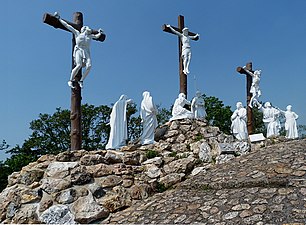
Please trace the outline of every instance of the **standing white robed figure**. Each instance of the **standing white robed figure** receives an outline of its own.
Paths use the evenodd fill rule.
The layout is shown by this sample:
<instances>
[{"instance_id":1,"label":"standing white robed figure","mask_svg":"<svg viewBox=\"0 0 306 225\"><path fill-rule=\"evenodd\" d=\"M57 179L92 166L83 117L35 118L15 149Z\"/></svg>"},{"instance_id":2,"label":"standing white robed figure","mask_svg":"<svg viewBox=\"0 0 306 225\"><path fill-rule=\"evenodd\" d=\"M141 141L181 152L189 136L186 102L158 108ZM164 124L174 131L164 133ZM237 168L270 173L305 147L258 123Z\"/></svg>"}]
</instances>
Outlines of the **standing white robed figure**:
<instances>
[{"instance_id":1,"label":"standing white robed figure","mask_svg":"<svg viewBox=\"0 0 306 225\"><path fill-rule=\"evenodd\" d=\"M75 38L76 44L73 51L73 55L75 66L72 70L71 73L70 80L68 81L68 85L72 88L76 88L73 86L73 82L79 70L83 67L85 67L85 71L82 76L80 80L78 82L81 88L83 88L83 82L84 80L87 76L88 75L92 65L91 66L90 48L90 44L92 39L97 39L104 33L102 29L98 29L99 33L97 34L92 34L92 30L87 26L83 26L80 31L79 31L67 23L66 21L62 20L57 12L55 12L54 15L61 23L64 26L70 31L74 34Z\"/></svg>"},{"instance_id":2,"label":"standing white robed figure","mask_svg":"<svg viewBox=\"0 0 306 225\"><path fill-rule=\"evenodd\" d=\"M194 115L194 118L201 119L205 119L206 115L207 116L205 108L205 103L204 99L201 95L201 92L197 90L196 95L193 99L191 105L191 110Z\"/></svg>"},{"instance_id":3,"label":"standing white robed figure","mask_svg":"<svg viewBox=\"0 0 306 225\"><path fill-rule=\"evenodd\" d=\"M286 107L287 111L284 111L280 110L284 115L286 119L285 123L286 137L289 138L293 139L298 138L298 132L296 120L298 119L298 115L294 112L292 111L292 107L293 106L289 105Z\"/></svg>"},{"instance_id":4,"label":"standing white robed figure","mask_svg":"<svg viewBox=\"0 0 306 225\"><path fill-rule=\"evenodd\" d=\"M281 127L279 119L280 111L272 106L270 102L266 102L264 105L264 107L260 104L259 103L258 109L262 111L263 113L263 121L265 124L267 131L267 138L273 136L278 136Z\"/></svg>"},{"instance_id":5,"label":"standing white robed figure","mask_svg":"<svg viewBox=\"0 0 306 225\"><path fill-rule=\"evenodd\" d=\"M145 145L148 144L153 144L154 142L154 138L155 130L158 124L156 114L157 116L157 109L153 101L153 99L150 95L150 92L146 91L144 92L143 93L143 99L141 103L141 112L140 114L142 121L143 128L141 138L141 144Z\"/></svg>"},{"instance_id":6,"label":"standing white robed figure","mask_svg":"<svg viewBox=\"0 0 306 225\"><path fill-rule=\"evenodd\" d=\"M119 99L114 105L112 109L112 111L110 115L110 123L109 123L111 128L108 142L106 146L106 149L118 149L121 147L126 145L126 142L128 138L127 127L127 118L126 114L127 104L133 103L131 99L128 99L126 95L121 95Z\"/></svg>"},{"instance_id":7,"label":"standing white robed figure","mask_svg":"<svg viewBox=\"0 0 306 225\"><path fill-rule=\"evenodd\" d=\"M237 102L236 107L237 107L231 117L232 124L231 125L231 130L234 136L239 140L246 140L248 136L247 129L247 123L246 125L247 118L247 114L246 110L243 106L241 102Z\"/></svg>"},{"instance_id":8,"label":"standing white robed figure","mask_svg":"<svg viewBox=\"0 0 306 225\"><path fill-rule=\"evenodd\" d=\"M251 107L251 109L254 105L258 104L258 102L257 97L258 99L261 95L261 91L259 87L260 80L261 76L261 70L255 70L254 73L246 69L246 66L243 66L244 70L251 76L252 76L252 82L250 90L250 92L252 95L251 99L250 100L249 107Z\"/></svg>"},{"instance_id":9,"label":"standing white robed figure","mask_svg":"<svg viewBox=\"0 0 306 225\"><path fill-rule=\"evenodd\" d=\"M182 44L182 54L181 56L183 60L183 70L184 74L188 75L190 73L189 69L189 65L191 60L191 52L190 39L195 39L199 37L199 34L193 35L195 36L190 36L188 35L189 31L190 30L186 27L182 29L182 33L179 32L172 28L171 25L167 24L166 27L167 27L175 34L179 36Z\"/></svg>"},{"instance_id":10,"label":"standing white robed figure","mask_svg":"<svg viewBox=\"0 0 306 225\"><path fill-rule=\"evenodd\" d=\"M179 119L190 118L194 118L194 116L192 112L184 108L185 105L190 105L191 103L186 99L186 95L184 93L180 93L175 101L172 111L172 118L170 118L170 122L171 121Z\"/></svg>"}]
</instances>

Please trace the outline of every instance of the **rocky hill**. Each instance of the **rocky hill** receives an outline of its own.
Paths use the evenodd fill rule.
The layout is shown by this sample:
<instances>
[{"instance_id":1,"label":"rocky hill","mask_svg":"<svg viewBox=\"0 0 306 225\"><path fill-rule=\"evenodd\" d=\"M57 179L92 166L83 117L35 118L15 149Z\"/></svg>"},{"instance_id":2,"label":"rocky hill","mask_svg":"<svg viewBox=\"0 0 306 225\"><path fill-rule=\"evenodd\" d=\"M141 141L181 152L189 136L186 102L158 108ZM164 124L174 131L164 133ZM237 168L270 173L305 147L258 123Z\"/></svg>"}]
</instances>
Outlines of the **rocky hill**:
<instances>
[{"instance_id":1,"label":"rocky hill","mask_svg":"<svg viewBox=\"0 0 306 225\"><path fill-rule=\"evenodd\" d=\"M277 139L269 140L263 145L250 146L247 142L235 142L232 136L223 134L217 127L210 127L204 121L191 120L174 121L158 131L158 142L153 145L144 146L130 145L118 151L100 150L88 152L84 150L62 153L58 155L46 155L10 176L8 186L0 195L0 223L47 223L51 224L98 223L167 223L188 224L192 223L211 224L260 224L303 223L306 219L306 140L281 141Z\"/></svg>"}]
</instances>

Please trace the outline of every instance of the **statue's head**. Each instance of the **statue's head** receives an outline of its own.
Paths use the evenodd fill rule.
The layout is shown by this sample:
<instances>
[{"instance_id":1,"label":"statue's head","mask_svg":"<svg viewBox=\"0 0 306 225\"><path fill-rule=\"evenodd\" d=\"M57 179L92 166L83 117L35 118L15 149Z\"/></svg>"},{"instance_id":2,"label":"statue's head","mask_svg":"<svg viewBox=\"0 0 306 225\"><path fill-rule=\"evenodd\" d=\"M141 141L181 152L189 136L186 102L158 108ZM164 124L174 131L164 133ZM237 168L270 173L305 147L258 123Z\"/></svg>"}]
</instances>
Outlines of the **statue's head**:
<instances>
[{"instance_id":1,"label":"statue's head","mask_svg":"<svg viewBox=\"0 0 306 225\"><path fill-rule=\"evenodd\" d=\"M91 29L87 26L83 26L81 29L81 33L85 33L84 32L87 34L91 34L92 33Z\"/></svg>"},{"instance_id":2,"label":"statue's head","mask_svg":"<svg viewBox=\"0 0 306 225\"><path fill-rule=\"evenodd\" d=\"M127 96L123 94L124 95L119 96L121 97L118 99L123 101L127 100L128 97Z\"/></svg>"},{"instance_id":3,"label":"statue's head","mask_svg":"<svg viewBox=\"0 0 306 225\"><path fill-rule=\"evenodd\" d=\"M254 73L255 75L260 76L261 76L261 70L255 70Z\"/></svg>"},{"instance_id":4,"label":"statue's head","mask_svg":"<svg viewBox=\"0 0 306 225\"><path fill-rule=\"evenodd\" d=\"M146 91L144 91L143 94L143 98L149 97L150 96L150 92Z\"/></svg>"},{"instance_id":5,"label":"statue's head","mask_svg":"<svg viewBox=\"0 0 306 225\"><path fill-rule=\"evenodd\" d=\"M271 107L271 103L270 102L266 102L264 105L265 108L270 108Z\"/></svg>"},{"instance_id":6,"label":"statue's head","mask_svg":"<svg viewBox=\"0 0 306 225\"><path fill-rule=\"evenodd\" d=\"M289 111L293 110L292 109L292 106L290 105L289 105L285 108Z\"/></svg>"},{"instance_id":7,"label":"statue's head","mask_svg":"<svg viewBox=\"0 0 306 225\"><path fill-rule=\"evenodd\" d=\"M197 97L201 97L201 92L200 91L196 91L196 95Z\"/></svg>"},{"instance_id":8,"label":"statue's head","mask_svg":"<svg viewBox=\"0 0 306 225\"><path fill-rule=\"evenodd\" d=\"M243 107L242 102L237 102L236 105L237 109L239 109Z\"/></svg>"},{"instance_id":9,"label":"statue's head","mask_svg":"<svg viewBox=\"0 0 306 225\"><path fill-rule=\"evenodd\" d=\"M184 93L180 93L178 97L181 98L186 98L186 95Z\"/></svg>"},{"instance_id":10,"label":"statue's head","mask_svg":"<svg viewBox=\"0 0 306 225\"><path fill-rule=\"evenodd\" d=\"M184 35L188 35L189 29L186 27L185 26L182 30L182 31Z\"/></svg>"}]
</instances>

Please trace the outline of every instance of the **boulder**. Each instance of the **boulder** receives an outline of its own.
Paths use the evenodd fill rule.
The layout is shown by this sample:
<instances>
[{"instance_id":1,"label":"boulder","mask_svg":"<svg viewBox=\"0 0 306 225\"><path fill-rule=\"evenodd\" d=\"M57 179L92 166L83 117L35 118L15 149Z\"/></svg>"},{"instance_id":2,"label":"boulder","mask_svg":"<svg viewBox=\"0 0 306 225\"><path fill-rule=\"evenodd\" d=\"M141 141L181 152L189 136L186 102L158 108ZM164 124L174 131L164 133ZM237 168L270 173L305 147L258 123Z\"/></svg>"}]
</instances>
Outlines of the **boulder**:
<instances>
[{"instance_id":1,"label":"boulder","mask_svg":"<svg viewBox=\"0 0 306 225\"><path fill-rule=\"evenodd\" d=\"M54 205L49 208L45 211L39 216L40 221L47 224L76 224L74 216L71 211L70 211L68 206L59 204L58 205Z\"/></svg>"},{"instance_id":2,"label":"boulder","mask_svg":"<svg viewBox=\"0 0 306 225\"><path fill-rule=\"evenodd\" d=\"M91 193L85 197L81 197L72 204L71 211L74 213L75 217L75 221L79 223L89 223L98 220L106 218L109 214L109 211L105 208L97 203L94 199Z\"/></svg>"}]
</instances>

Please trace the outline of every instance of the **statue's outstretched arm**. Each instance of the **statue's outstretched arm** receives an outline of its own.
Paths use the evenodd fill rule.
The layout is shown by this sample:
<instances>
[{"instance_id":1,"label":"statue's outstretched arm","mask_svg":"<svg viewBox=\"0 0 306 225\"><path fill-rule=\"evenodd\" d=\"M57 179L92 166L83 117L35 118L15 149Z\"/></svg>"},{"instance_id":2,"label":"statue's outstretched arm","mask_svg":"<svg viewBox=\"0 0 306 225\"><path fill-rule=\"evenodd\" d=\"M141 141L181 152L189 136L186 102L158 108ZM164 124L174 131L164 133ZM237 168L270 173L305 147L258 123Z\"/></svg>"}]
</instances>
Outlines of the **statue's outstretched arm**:
<instances>
[{"instance_id":1,"label":"statue's outstretched arm","mask_svg":"<svg viewBox=\"0 0 306 225\"><path fill-rule=\"evenodd\" d=\"M243 68L247 73L253 77L254 77L254 74L248 70L247 70L245 66Z\"/></svg>"},{"instance_id":2,"label":"statue's outstretched arm","mask_svg":"<svg viewBox=\"0 0 306 225\"><path fill-rule=\"evenodd\" d=\"M64 26L75 35L79 35L79 31L74 28L65 21L59 18L59 20L62 24Z\"/></svg>"},{"instance_id":3,"label":"statue's outstretched arm","mask_svg":"<svg viewBox=\"0 0 306 225\"><path fill-rule=\"evenodd\" d=\"M95 39L99 39L102 34L105 34L103 30L101 28L99 29L97 34L92 34L92 38Z\"/></svg>"},{"instance_id":4,"label":"statue's outstretched arm","mask_svg":"<svg viewBox=\"0 0 306 225\"><path fill-rule=\"evenodd\" d=\"M190 38L194 40L195 39L201 37L199 36L201 35L197 34L193 36L189 36Z\"/></svg>"},{"instance_id":5,"label":"statue's outstretched arm","mask_svg":"<svg viewBox=\"0 0 306 225\"><path fill-rule=\"evenodd\" d=\"M166 27L167 27L175 34L179 36L182 36L182 34L174 29L173 29L171 25L167 24Z\"/></svg>"},{"instance_id":6,"label":"statue's outstretched arm","mask_svg":"<svg viewBox=\"0 0 306 225\"><path fill-rule=\"evenodd\" d=\"M75 35L78 35L79 33L79 31L78 31L70 25L65 21L61 19L59 13L57 12L55 12L54 15L60 22L61 24Z\"/></svg>"}]
</instances>

